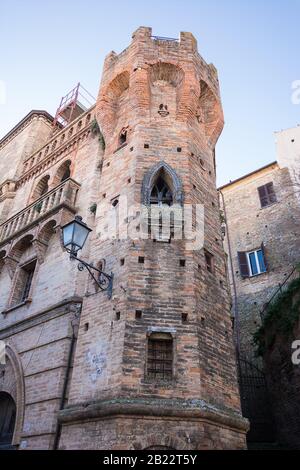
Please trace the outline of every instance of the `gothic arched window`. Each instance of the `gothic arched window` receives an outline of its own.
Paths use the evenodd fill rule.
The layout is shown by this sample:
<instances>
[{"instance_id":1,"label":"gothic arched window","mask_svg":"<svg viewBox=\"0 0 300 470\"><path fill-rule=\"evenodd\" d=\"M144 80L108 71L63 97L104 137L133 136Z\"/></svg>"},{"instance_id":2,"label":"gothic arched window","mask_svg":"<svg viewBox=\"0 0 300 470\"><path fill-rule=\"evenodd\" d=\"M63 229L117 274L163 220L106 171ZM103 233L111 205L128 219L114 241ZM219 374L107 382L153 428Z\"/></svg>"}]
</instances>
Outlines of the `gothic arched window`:
<instances>
[{"instance_id":1,"label":"gothic arched window","mask_svg":"<svg viewBox=\"0 0 300 470\"><path fill-rule=\"evenodd\" d=\"M150 203L153 204L162 205L166 205L171 206L173 202L173 199L172 192L167 184L161 175L160 175L155 182L152 188L150 198Z\"/></svg>"},{"instance_id":2,"label":"gothic arched window","mask_svg":"<svg viewBox=\"0 0 300 470\"><path fill-rule=\"evenodd\" d=\"M5 392L0 392L0 445L10 445L12 442L14 432L16 416L16 406L12 396Z\"/></svg>"}]
</instances>

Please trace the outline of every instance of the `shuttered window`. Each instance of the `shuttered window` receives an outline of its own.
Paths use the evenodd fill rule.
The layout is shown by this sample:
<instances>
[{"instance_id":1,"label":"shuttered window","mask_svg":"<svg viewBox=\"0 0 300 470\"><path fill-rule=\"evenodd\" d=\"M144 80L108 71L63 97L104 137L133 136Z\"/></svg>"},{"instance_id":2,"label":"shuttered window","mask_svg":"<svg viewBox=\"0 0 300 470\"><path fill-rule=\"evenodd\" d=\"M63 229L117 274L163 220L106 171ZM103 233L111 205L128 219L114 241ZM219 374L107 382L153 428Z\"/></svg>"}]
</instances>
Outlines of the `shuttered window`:
<instances>
[{"instance_id":1,"label":"shuttered window","mask_svg":"<svg viewBox=\"0 0 300 470\"><path fill-rule=\"evenodd\" d=\"M247 252L238 252L238 258L240 270L240 273L243 278L248 277L257 276L255 275L261 274L267 271L267 265L266 261L264 245L262 243L260 249L254 250Z\"/></svg>"},{"instance_id":2,"label":"shuttered window","mask_svg":"<svg viewBox=\"0 0 300 470\"><path fill-rule=\"evenodd\" d=\"M276 195L274 190L273 181L262 186L258 187L258 191L261 205L261 207L265 207L276 202L277 202Z\"/></svg>"}]
</instances>

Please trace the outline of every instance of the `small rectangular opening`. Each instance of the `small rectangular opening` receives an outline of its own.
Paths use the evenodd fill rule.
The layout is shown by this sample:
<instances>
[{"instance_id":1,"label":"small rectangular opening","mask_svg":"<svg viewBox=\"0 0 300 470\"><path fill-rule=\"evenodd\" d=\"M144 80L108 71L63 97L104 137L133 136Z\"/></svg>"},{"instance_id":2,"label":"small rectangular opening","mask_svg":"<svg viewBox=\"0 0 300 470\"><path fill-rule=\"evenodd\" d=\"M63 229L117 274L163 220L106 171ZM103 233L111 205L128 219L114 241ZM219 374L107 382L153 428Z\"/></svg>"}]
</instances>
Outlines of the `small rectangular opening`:
<instances>
[{"instance_id":1,"label":"small rectangular opening","mask_svg":"<svg viewBox=\"0 0 300 470\"><path fill-rule=\"evenodd\" d=\"M206 267L209 272L213 273L213 255L209 252L206 249L205 251L205 259Z\"/></svg>"},{"instance_id":2,"label":"small rectangular opening","mask_svg":"<svg viewBox=\"0 0 300 470\"><path fill-rule=\"evenodd\" d=\"M179 263L181 267L185 267L186 263L185 259L181 259L179 262Z\"/></svg>"},{"instance_id":3,"label":"small rectangular opening","mask_svg":"<svg viewBox=\"0 0 300 470\"><path fill-rule=\"evenodd\" d=\"M135 318L137 319L141 319L142 317L142 311L140 310L136 310L135 313Z\"/></svg>"},{"instance_id":4,"label":"small rectangular opening","mask_svg":"<svg viewBox=\"0 0 300 470\"><path fill-rule=\"evenodd\" d=\"M138 262L141 264L145 263L144 262L144 257L143 256L139 256L138 258Z\"/></svg>"},{"instance_id":5,"label":"small rectangular opening","mask_svg":"<svg viewBox=\"0 0 300 470\"><path fill-rule=\"evenodd\" d=\"M182 313L182 321L183 323L187 322L188 318L188 314L186 313Z\"/></svg>"}]
</instances>

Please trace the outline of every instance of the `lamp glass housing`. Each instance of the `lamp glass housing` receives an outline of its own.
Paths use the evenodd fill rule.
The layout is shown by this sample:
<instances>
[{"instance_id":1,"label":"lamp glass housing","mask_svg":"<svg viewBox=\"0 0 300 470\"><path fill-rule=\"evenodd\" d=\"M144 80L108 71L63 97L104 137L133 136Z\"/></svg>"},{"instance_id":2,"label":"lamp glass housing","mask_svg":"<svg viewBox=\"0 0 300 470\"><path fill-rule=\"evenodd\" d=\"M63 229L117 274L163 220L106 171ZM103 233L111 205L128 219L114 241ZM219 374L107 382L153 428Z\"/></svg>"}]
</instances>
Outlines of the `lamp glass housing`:
<instances>
[{"instance_id":1,"label":"lamp glass housing","mask_svg":"<svg viewBox=\"0 0 300 470\"><path fill-rule=\"evenodd\" d=\"M71 253L75 254L81 249L82 249L85 243L89 233L92 230L77 216L74 220L62 227L63 239L63 244L66 249Z\"/></svg>"}]
</instances>

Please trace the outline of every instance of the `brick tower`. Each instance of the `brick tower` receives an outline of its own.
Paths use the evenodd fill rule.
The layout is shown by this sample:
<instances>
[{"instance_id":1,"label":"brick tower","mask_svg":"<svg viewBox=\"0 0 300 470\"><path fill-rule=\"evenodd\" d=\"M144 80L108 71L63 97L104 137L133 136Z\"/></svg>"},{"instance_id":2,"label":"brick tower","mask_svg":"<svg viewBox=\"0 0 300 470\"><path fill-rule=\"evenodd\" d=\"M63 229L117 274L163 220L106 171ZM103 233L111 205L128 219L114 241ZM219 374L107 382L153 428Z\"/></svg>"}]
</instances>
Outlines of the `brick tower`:
<instances>
[{"instance_id":1,"label":"brick tower","mask_svg":"<svg viewBox=\"0 0 300 470\"><path fill-rule=\"evenodd\" d=\"M127 449L166 448L183 449L244 448L247 423L241 415L235 364L229 301L215 175L214 148L223 126L223 116L216 68L212 64L207 65L198 53L196 40L191 33L181 33L179 40L153 37L151 28L141 27L133 34L131 45L118 55L112 51L106 58L96 108L96 117L105 142L97 195L97 209L87 254L96 264L100 260L106 272L115 273L112 297L100 292L90 282L88 295L84 298L68 404L60 413L61 433L60 448ZM184 238L178 239L172 235L151 237L103 236L106 229L105 215L106 211L118 211L119 222L145 233L137 212L131 209L141 204L165 206L204 205L204 246L195 247ZM123 213L121 200L125 200L130 213Z\"/></svg>"}]
</instances>

